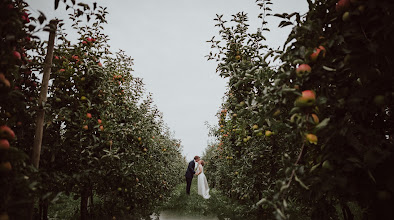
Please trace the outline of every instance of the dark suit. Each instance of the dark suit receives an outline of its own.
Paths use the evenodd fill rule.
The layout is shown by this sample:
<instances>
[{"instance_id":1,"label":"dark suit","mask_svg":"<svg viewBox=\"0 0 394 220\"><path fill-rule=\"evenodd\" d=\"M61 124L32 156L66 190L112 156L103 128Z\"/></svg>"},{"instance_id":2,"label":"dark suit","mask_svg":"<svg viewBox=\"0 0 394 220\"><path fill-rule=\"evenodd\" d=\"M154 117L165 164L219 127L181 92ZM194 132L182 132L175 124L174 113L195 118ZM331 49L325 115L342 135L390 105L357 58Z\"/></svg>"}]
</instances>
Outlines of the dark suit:
<instances>
[{"instance_id":1,"label":"dark suit","mask_svg":"<svg viewBox=\"0 0 394 220\"><path fill-rule=\"evenodd\" d=\"M190 190L193 177L195 173L194 168L195 170L195 161L193 160L191 161L190 161L185 175L186 179L186 183L187 183L186 188L186 192L189 196L190 194Z\"/></svg>"}]
</instances>

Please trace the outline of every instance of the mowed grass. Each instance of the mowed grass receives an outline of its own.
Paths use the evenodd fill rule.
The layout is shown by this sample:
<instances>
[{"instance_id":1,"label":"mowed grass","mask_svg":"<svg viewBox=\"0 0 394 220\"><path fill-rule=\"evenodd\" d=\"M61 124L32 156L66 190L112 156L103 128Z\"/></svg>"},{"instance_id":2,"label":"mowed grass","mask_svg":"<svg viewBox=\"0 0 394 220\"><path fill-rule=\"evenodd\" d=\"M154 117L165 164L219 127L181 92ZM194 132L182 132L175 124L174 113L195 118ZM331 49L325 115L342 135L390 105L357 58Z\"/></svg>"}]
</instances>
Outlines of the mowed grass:
<instances>
[{"instance_id":1,"label":"mowed grass","mask_svg":"<svg viewBox=\"0 0 394 220\"><path fill-rule=\"evenodd\" d=\"M211 197L207 200L198 195L197 188L197 179L194 177L192 184L190 197L186 193L186 183L179 184L174 190L171 195L165 203L156 209L158 213L163 212L163 219L188 219L192 220L201 219L218 219L220 220L229 219L233 220L242 218L234 216L233 211L237 204L231 203L230 200L215 189L211 189L210 192ZM56 203L50 205L49 210L49 219L56 220L79 219L79 207L80 199L73 199L73 194L68 196L62 194ZM95 197L95 203L101 203L100 198ZM150 216L155 219L154 215Z\"/></svg>"},{"instance_id":2,"label":"mowed grass","mask_svg":"<svg viewBox=\"0 0 394 220\"><path fill-rule=\"evenodd\" d=\"M201 196L198 195L197 188L197 180L198 179L194 178L192 183L190 196L186 194L186 183L180 184L176 187L168 201L159 208L159 212L162 211L168 211L184 216L216 217L219 219L236 219L233 214L234 204L231 203L228 198L224 196L218 191L214 189L210 190L211 199L205 199Z\"/></svg>"}]
</instances>

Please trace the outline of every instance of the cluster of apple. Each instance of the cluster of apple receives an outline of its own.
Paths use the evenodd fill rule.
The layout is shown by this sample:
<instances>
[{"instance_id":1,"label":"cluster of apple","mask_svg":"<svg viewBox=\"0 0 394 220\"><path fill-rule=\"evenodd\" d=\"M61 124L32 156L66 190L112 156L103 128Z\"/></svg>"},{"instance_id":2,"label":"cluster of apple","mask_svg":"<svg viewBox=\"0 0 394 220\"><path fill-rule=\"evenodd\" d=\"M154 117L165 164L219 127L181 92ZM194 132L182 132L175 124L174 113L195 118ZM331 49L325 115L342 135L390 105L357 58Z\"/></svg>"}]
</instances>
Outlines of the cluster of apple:
<instances>
[{"instance_id":1,"label":"cluster of apple","mask_svg":"<svg viewBox=\"0 0 394 220\"><path fill-rule=\"evenodd\" d=\"M99 129L100 131L104 131L104 126L102 125L102 121L101 119L97 119L97 123L99 124ZM91 113L87 113L86 116L87 119L91 119L92 118L92 114ZM89 126L86 124L81 127L85 130L89 130Z\"/></svg>"},{"instance_id":2,"label":"cluster of apple","mask_svg":"<svg viewBox=\"0 0 394 220\"><path fill-rule=\"evenodd\" d=\"M303 90L301 96L296 99L294 105L300 108L306 108L311 107L315 105L316 97L316 93L312 90ZM316 47L310 55L309 60L313 63L317 61L320 57L323 58L326 56L326 50L324 46L320 45L320 46ZM296 75L301 78L307 76L312 72L312 67L308 64L304 63L299 65L296 69ZM316 135L311 133L305 133L305 137L308 142L312 144L317 144L318 139ZM310 116L314 124L318 124L319 120L318 116L314 113L310 115L306 115L308 119ZM300 117L298 113L292 115L290 121L295 123L296 119ZM298 84L294 88L299 89Z\"/></svg>"},{"instance_id":3,"label":"cluster of apple","mask_svg":"<svg viewBox=\"0 0 394 220\"><path fill-rule=\"evenodd\" d=\"M230 133L229 132L225 132L224 126L225 122L225 119L227 115L227 109L222 109L220 113L220 118L219 125L221 129L220 130L221 134L222 132L222 141L224 141L225 138L229 136ZM223 144L223 142L221 142L219 143Z\"/></svg>"},{"instance_id":4,"label":"cluster of apple","mask_svg":"<svg viewBox=\"0 0 394 220\"><path fill-rule=\"evenodd\" d=\"M5 151L9 150L10 146L9 140L10 141L15 139L15 134L13 130L7 126L5 125L1 126L0 127L0 149L1 151ZM0 173L7 173L11 171L12 169L11 163L8 161L1 161L0 164Z\"/></svg>"},{"instance_id":5,"label":"cluster of apple","mask_svg":"<svg viewBox=\"0 0 394 220\"><path fill-rule=\"evenodd\" d=\"M27 56L25 46L30 43L30 36L13 34L9 34L5 39L4 43L7 43L10 47L10 52L8 61L4 61L12 64L16 64L16 66L23 66L27 67L32 61ZM19 84L19 81L14 84L11 82L14 81L14 77L10 76L14 71L9 71L5 71L0 73L0 91L5 92L10 90L13 85L15 90L20 90L24 82L22 78ZM13 16L17 16L20 19L22 27L27 27L28 23L30 22L29 15L25 9L21 12L19 8L15 8L13 4L8 4L7 6L8 14L7 14L10 20ZM26 74L22 76L28 78L31 71L26 70ZM35 82L25 86L30 87L36 88Z\"/></svg>"},{"instance_id":6,"label":"cluster of apple","mask_svg":"<svg viewBox=\"0 0 394 220\"><path fill-rule=\"evenodd\" d=\"M29 23L30 21L28 13L25 11L24 11L21 16L22 21L26 23ZM10 6L12 6L11 4Z\"/></svg>"},{"instance_id":7,"label":"cluster of apple","mask_svg":"<svg viewBox=\"0 0 394 220\"><path fill-rule=\"evenodd\" d=\"M115 75L113 76L113 80L116 84L121 85L121 82L124 82L126 80L121 76L123 75L118 74L120 75Z\"/></svg>"},{"instance_id":8,"label":"cluster of apple","mask_svg":"<svg viewBox=\"0 0 394 220\"><path fill-rule=\"evenodd\" d=\"M362 5L362 0L339 0L336 5L336 10L341 16L343 21L346 22L350 21L352 15L349 9L350 9L352 5L355 6L357 6L357 9L358 13L363 13L365 10L366 7L363 3Z\"/></svg>"},{"instance_id":9,"label":"cluster of apple","mask_svg":"<svg viewBox=\"0 0 394 220\"><path fill-rule=\"evenodd\" d=\"M21 47L20 48L14 47L14 50L12 51L12 55L15 59L23 62L24 64L28 62L31 62L31 60L27 59L26 51L25 48ZM30 22L29 15L26 11L23 11L21 15L21 19L24 24L26 24ZM30 37L26 36L28 37L25 37L24 41L29 42L30 42ZM14 6L10 5L9 10L14 10ZM20 41L22 41L21 39Z\"/></svg>"},{"instance_id":10,"label":"cluster of apple","mask_svg":"<svg viewBox=\"0 0 394 220\"><path fill-rule=\"evenodd\" d=\"M221 135L221 141L216 145L212 145L212 147L216 147L216 151L217 150L219 155L219 159L222 159L223 157L223 150L222 146L224 145L225 137L226 139L229 135L229 132L225 133L224 126L225 128L224 124L226 123L226 118L228 111L227 109L222 109L219 114L219 124Z\"/></svg>"},{"instance_id":11,"label":"cluster of apple","mask_svg":"<svg viewBox=\"0 0 394 220\"><path fill-rule=\"evenodd\" d=\"M83 46L84 45L87 45L92 46L94 42L95 44L96 40L95 38L88 37L82 41Z\"/></svg>"}]
</instances>

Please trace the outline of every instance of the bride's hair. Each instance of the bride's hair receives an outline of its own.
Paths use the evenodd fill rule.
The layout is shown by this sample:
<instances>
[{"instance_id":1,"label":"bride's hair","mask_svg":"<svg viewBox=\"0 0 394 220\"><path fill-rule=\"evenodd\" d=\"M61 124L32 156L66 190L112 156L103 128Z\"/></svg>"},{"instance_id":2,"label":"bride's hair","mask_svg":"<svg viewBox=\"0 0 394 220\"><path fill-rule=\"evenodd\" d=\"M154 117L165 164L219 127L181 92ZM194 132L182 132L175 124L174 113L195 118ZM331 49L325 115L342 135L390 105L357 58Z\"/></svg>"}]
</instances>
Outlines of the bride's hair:
<instances>
[{"instance_id":1,"label":"bride's hair","mask_svg":"<svg viewBox=\"0 0 394 220\"><path fill-rule=\"evenodd\" d=\"M201 160L201 165L204 166L204 162L205 161Z\"/></svg>"}]
</instances>

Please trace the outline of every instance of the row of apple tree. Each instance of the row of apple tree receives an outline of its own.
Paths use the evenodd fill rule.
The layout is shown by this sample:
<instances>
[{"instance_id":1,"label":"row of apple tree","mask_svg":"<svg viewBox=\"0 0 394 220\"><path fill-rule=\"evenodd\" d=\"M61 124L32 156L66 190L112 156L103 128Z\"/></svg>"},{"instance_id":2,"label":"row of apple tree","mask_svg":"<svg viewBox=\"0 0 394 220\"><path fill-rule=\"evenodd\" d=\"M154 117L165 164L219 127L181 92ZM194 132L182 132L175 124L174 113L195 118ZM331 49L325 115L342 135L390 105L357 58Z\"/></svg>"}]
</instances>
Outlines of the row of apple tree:
<instances>
[{"instance_id":1,"label":"row of apple tree","mask_svg":"<svg viewBox=\"0 0 394 220\"><path fill-rule=\"evenodd\" d=\"M37 125L36 120L40 106L38 102L47 47L47 43L36 36L36 32L41 29L48 30L54 26L43 26L47 22L43 13L36 17L27 10L28 4L21 0L7 0L0 3L1 28L0 52L2 60L0 64L0 170L1 180L0 207L1 219L30 219L33 215L37 219L47 219L49 210L60 194L70 195L80 200L79 212L82 220L99 216L108 218L126 216L137 218L150 216L154 210L182 178L182 171L185 161L181 154L180 142L174 138L162 119L161 114L153 104L152 97L145 91L143 81L132 74L132 59L122 51L112 53L108 43L108 36L104 34L103 27L107 13L106 9L95 4L89 5L72 1L64 3L72 21L74 30L78 35L78 39L69 39L63 21L57 22L56 42L52 59L48 96L42 107L45 112L45 117L39 167L32 165L30 157ZM93 201L94 197L98 197L100 201ZM60 1L54 1L57 7Z\"/></svg>"},{"instance_id":2,"label":"row of apple tree","mask_svg":"<svg viewBox=\"0 0 394 220\"><path fill-rule=\"evenodd\" d=\"M218 126L211 131L218 141L207 148L204 158L207 162L206 173L211 186L220 190L240 204L236 209L240 217L274 219L390 219L394 218L394 180L394 153L393 129L394 89L393 60L394 2L387 0L378 1L366 0L326 0L308 1L309 10L306 14L290 13L270 15L271 0L259 0L263 27L256 32L248 30L248 19L246 13L238 13L227 23L221 14L215 19L220 29L218 39L212 38L211 42L214 49L208 57L218 63L217 70L220 76L228 80L228 87L222 107L218 114ZM281 19L279 27L292 26L291 31L282 51L270 49L264 42L267 30L264 19L268 16L275 16Z\"/></svg>"}]
</instances>

